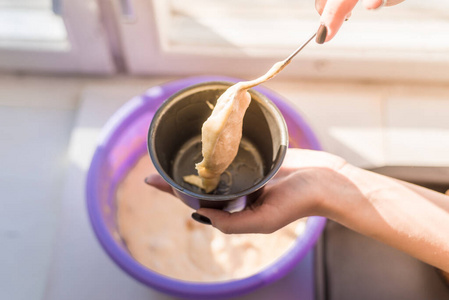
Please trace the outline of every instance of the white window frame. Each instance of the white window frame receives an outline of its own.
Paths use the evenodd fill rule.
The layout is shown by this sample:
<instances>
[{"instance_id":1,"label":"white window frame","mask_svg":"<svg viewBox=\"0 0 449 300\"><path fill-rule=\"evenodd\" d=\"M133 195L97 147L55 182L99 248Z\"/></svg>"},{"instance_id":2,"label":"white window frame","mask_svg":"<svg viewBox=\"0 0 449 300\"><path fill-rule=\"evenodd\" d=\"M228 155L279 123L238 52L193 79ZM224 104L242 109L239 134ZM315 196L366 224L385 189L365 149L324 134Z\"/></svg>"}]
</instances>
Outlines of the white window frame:
<instances>
[{"instance_id":1,"label":"white window frame","mask_svg":"<svg viewBox=\"0 0 449 300\"><path fill-rule=\"evenodd\" d=\"M284 78L297 77L327 79L332 78L366 80L411 80L449 82L449 20L443 16L448 5L441 1L430 0L426 2L433 11L420 11L406 6L407 1L395 7L383 8L376 12L366 11L360 7L332 41L323 45L312 43L303 51L283 73ZM132 6L133 17L124 16L118 0L112 4L125 67L130 74L151 75L174 75L215 74L246 77L257 76L263 73L275 62L284 58L310 35L318 26L319 18L315 11L311 9L316 15L315 19L306 17L301 29L289 28L296 36L290 43L278 47L259 49L251 46L225 49L211 45L191 45L174 47L167 44L168 31L170 22L166 0L121 0ZM438 17L438 5L442 6L442 15Z\"/></svg>"},{"instance_id":2,"label":"white window frame","mask_svg":"<svg viewBox=\"0 0 449 300\"><path fill-rule=\"evenodd\" d=\"M116 66L113 55L111 51L107 34L104 29L101 18L101 12L96 0L84 0L80 1L66 0L59 0L59 6L61 15L67 31L67 47L54 47L54 49L43 47L40 50L33 47L19 49L13 46L9 47L0 47L0 70L16 72L18 71L31 72L60 73L95 74L112 74L116 72Z\"/></svg>"}]
</instances>

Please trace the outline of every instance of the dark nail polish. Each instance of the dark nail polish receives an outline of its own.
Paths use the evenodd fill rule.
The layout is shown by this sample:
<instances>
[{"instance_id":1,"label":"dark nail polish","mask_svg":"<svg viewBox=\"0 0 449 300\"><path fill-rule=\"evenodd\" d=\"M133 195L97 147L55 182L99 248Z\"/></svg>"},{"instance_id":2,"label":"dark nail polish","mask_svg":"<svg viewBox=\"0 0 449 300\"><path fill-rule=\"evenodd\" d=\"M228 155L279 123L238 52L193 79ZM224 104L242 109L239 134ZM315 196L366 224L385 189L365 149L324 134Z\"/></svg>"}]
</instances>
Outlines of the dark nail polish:
<instances>
[{"instance_id":1,"label":"dark nail polish","mask_svg":"<svg viewBox=\"0 0 449 300\"><path fill-rule=\"evenodd\" d=\"M327 34L327 30L326 26L322 24L318 29L317 32L316 38L316 42L319 44L323 44L326 38Z\"/></svg>"},{"instance_id":2,"label":"dark nail polish","mask_svg":"<svg viewBox=\"0 0 449 300\"><path fill-rule=\"evenodd\" d=\"M191 215L194 220L198 222L203 224L210 225L212 224L209 218L206 217L202 215L195 212L193 213L191 214L193 215Z\"/></svg>"},{"instance_id":3,"label":"dark nail polish","mask_svg":"<svg viewBox=\"0 0 449 300\"><path fill-rule=\"evenodd\" d=\"M146 177L145 179L144 177L144 181L146 184L150 184L148 182L148 177Z\"/></svg>"}]
</instances>

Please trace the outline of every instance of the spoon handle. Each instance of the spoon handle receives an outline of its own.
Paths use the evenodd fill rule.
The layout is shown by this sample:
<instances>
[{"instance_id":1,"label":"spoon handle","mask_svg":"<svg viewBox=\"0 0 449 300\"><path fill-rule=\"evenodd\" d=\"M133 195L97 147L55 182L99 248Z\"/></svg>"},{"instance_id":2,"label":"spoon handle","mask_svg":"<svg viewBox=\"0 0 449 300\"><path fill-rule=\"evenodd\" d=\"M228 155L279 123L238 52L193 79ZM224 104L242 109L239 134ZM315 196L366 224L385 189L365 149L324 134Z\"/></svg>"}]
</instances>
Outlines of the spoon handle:
<instances>
[{"instance_id":1,"label":"spoon handle","mask_svg":"<svg viewBox=\"0 0 449 300\"><path fill-rule=\"evenodd\" d=\"M288 64L292 59L294 57L316 36L316 31L312 36L299 47L287 58L284 61L285 64Z\"/></svg>"},{"instance_id":2,"label":"spoon handle","mask_svg":"<svg viewBox=\"0 0 449 300\"><path fill-rule=\"evenodd\" d=\"M285 60L275 63L267 73L260 77L254 80L243 82L240 83L240 89L248 89L258 85L274 77L275 76L287 66L293 58L316 36L316 33L315 33L299 47L288 57Z\"/></svg>"}]
</instances>

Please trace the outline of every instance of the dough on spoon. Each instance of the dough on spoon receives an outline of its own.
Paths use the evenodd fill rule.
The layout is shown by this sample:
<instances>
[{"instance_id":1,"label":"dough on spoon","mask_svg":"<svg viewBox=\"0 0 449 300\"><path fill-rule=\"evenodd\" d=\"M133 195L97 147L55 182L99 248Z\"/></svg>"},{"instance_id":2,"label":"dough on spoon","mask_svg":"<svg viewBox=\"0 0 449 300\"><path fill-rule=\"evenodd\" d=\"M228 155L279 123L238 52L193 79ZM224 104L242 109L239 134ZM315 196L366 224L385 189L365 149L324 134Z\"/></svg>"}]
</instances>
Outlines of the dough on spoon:
<instances>
[{"instance_id":1,"label":"dough on spoon","mask_svg":"<svg viewBox=\"0 0 449 300\"><path fill-rule=\"evenodd\" d=\"M203 160L195 166L198 171L198 175L190 175L182 177L184 181L202 188L207 194L216 189L220 181L220 176L228 167L232 162L237 154L242 135L243 117L251 101L251 97L247 90L270 79L280 72L290 61L285 60L274 64L266 74L254 80L236 83L230 87L219 97L211 115L202 126L202 150Z\"/></svg>"},{"instance_id":2,"label":"dough on spoon","mask_svg":"<svg viewBox=\"0 0 449 300\"><path fill-rule=\"evenodd\" d=\"M201 182L195 175L185 176L184 180L189 183L196 185L205 190L206 194L212 192L217 186L220 180L220 176L228 167L232 162L237 154L242 135L243 117L251 101L251 97L247 90L241 88L242 83L237 83L226 90L219 98L211 115L202 126L202 150L203 160L196 165Z\"/></svg>"}]
</instances>

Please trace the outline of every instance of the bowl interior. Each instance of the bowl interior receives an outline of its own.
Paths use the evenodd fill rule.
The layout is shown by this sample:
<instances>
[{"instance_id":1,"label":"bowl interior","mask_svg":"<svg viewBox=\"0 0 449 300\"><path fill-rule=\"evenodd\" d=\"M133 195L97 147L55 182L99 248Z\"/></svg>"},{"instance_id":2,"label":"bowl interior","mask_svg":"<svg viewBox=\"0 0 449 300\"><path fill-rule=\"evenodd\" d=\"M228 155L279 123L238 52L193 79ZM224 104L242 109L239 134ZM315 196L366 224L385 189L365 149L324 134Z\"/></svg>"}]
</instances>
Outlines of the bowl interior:
<instances>
[{"instance_id":1,"label":"bowl interior","mask_svg":"<svg viewBox=\"0 0 449 300\"><path fill-rule=\"evenodd\" d=\"M215 106L218 99L232 83L224 82L208 82L192 86L177 93L168 99L158 110L152 120L148 136L148 146L151 158L156 168L168 183L179 191L184 191L191 196L201 199L214 201L229 200L243 196L257 190L273 176L281 164L288 144L288 135L286 125L282 115L274 104L262 94L253 90L249 90L252 99L243 119L242 142L236 158L228 170L234 184L226 189L219 188L211 195L183 181L183 176L196 174L195 166L201 159L201 127L210 115L212 110L211 106Z\"/></svg>"}]
</instances>

